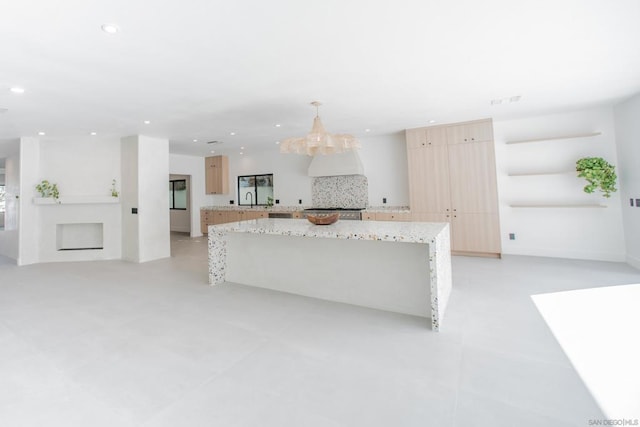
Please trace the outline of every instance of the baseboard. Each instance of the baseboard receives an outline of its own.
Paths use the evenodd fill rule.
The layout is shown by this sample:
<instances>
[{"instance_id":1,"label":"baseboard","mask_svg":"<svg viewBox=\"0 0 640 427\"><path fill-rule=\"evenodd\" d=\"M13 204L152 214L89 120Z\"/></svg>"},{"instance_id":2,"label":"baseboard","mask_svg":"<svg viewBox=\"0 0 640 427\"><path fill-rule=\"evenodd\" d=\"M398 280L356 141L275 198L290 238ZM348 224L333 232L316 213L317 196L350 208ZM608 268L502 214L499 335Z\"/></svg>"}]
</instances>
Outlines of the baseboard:
<instances>
[{"instance_id":1,"label":"baseboard","mask_svg":"<svg viewBox=\"0 0 640 427\"><path fill-rule=\"evenodd\" d=\"M625 255L605 252L589 252L557 250L554 250L550 248L516 248L508 250L503 250L503 255L518 255L544 257L590 260L616 262L625 262Z\"/></svg>"},{"instance_id":2,"label":"baseboard","mask_svg":"<svg viewBox=\"0 0 640 427\"><path fill-rule=\"evenodd\" d=\"M634 257L630 255L627 254L626 259L627 264L628 264L637 269L640 270L640 258Z\"/></svg>"}]
</instances>

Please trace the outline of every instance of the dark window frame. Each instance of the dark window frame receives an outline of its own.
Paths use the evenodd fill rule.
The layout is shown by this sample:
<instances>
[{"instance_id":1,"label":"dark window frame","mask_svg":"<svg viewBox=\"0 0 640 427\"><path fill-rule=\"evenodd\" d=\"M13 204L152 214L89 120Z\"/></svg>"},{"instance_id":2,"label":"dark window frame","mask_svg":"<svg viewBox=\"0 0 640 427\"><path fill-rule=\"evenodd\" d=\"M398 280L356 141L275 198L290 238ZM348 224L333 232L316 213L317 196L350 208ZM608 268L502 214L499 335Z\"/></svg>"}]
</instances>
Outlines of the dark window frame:
<instances>
[{"instance_id":1,"label":"dark window frame","mask_svg":"<svg viewBox=\"0 0 640 427\"><path fill-rule=\"evenodd\" d=\"M171 180L169 181L170 185L170 193L172 197L171 201L170 202L170 210L187 210L187 207L183 208L175 208L175 183L178 182L182 182L184 183L185 191L186 189L186 179L174 179L176 180ZM188 202L188 197L187 200Z\"/></svg>"},{"instance_id":2,"label":"dark window frame","mask_svg":"<svg viewBox=\"0 0 640 427\"><path fill-rule=\"evenodd\" d=\"M238 206L268 206L266 203L257 204L258 190L258 177L263 177L268 176L272 186L273 188L273 173L267 173L263 174L257 174L238 176L237 179ZM247 203L246 198L246 190L245 194L241 194L241 190L240 183L242 178L253 178L253 188L252 199L253 203ZM242 187L246 189L251 187ZM245 198L242 197L245 196Z\"/></svg>"}]
</instances>

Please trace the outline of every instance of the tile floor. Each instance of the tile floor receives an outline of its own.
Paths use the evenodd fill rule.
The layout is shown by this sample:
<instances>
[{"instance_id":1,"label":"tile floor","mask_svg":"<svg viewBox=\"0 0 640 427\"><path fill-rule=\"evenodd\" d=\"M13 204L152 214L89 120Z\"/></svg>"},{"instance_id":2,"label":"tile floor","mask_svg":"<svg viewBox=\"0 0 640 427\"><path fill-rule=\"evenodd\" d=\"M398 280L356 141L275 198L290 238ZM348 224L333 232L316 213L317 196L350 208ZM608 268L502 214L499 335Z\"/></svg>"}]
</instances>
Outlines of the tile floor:
<instances>
[{"instance_id":1,"label":"tile floor","mask_svg":"<svg viewBox=\"0 0 640 427\"><path fill-rule=\"evenodd\" d=\"M520 426L587 426L589 420L605 417L549 330L530 298L531 294L640 282L640 272L624 264L511 256L501 260L459 257L454 258L454 290L441 333L433 333L424 319L334 303L233 284L207 287L206 240L172 235L172 258L141 264L116 261L34 265L19 268L0 258L0 426L145 426L330 426Z\"/></svg>"}]
</instances>

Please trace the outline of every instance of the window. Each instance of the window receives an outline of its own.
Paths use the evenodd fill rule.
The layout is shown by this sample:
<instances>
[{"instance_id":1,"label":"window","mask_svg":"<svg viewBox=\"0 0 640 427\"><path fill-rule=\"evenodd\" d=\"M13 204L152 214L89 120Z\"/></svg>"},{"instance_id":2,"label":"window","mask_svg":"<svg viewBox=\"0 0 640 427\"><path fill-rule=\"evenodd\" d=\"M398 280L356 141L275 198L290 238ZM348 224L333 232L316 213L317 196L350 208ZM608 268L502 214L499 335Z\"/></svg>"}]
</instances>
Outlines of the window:
<instances>
[{"instance_id":1,"label":"window","mask_svg":"<svg viewBox=\"0 0 640 427\"><path fill-rule=\"evenodd\" d=\"M5 187L4 185L0 185L0 212L5 212L5 195L6 195L5 191Z\"/></svg>"},{"instance_id":2,"label":"window","mask_svg":"<svg viewBox=\"0 0 640 427\"><path fill-rule=\"evenodd\" d=\"M170 209L181 210L187 210L187 199L186 180L182 179L180 180L171 180L169 183L169 189Z\"/></svg>"},{"instance_id":3,"label":"window","mask_svg":"<svg viewBox=\"0 0 640 427\"><path fill-rule=\"evenodd\" d=\"M273 198L273 174L265 174L259 175L238 176L238 204L246 206L252 205L267 206L267 198Z\"/></svg>"}]
</instances>

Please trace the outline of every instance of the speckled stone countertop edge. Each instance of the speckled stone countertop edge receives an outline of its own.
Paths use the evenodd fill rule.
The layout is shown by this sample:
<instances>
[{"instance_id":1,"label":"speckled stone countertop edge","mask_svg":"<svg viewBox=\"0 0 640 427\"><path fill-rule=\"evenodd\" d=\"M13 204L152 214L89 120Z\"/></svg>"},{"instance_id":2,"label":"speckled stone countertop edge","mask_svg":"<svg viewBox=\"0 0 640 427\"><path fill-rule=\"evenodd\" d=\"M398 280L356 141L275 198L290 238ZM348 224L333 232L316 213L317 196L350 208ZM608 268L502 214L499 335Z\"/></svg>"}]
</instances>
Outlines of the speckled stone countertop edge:
<instances>
[{"instance_id":1,"label":"speckled stone countertop edge","mask_svg":"<svg viewBox=\"0 0 640 427\"><path fill-rule=\"evenodd\" d=\"M235 222L209 226L210 236L220 233L232 232L300 237L380 241L413 243L428 244L434 242L439 235L448 234L448 223L387 222L369 221L340 221L329 226L314 225L302 220L276 219L260 219L239 222Z\"/></svg>"},{"instance_id":2,"label":"speckled stone countertop edge","mask_svg":"<svg viewBox=\"0 0 640 427\"><path fill-rule=\"evenodd\" d=\"M255 211L278 212L296 212L312 208L309 206L281 206L265 207L263 206L253 207L233 205L224 206L226 205L219 205L217 206L204 206L199 209L202 210L208 210L217 211L221 210L228 211L250 210ZM373 213L377 212L388 213L410 213L409 207L405 206L377 206L375 207L369 207L361 211L364 212L369 212Z\"/></svg>"}]
</instances>

